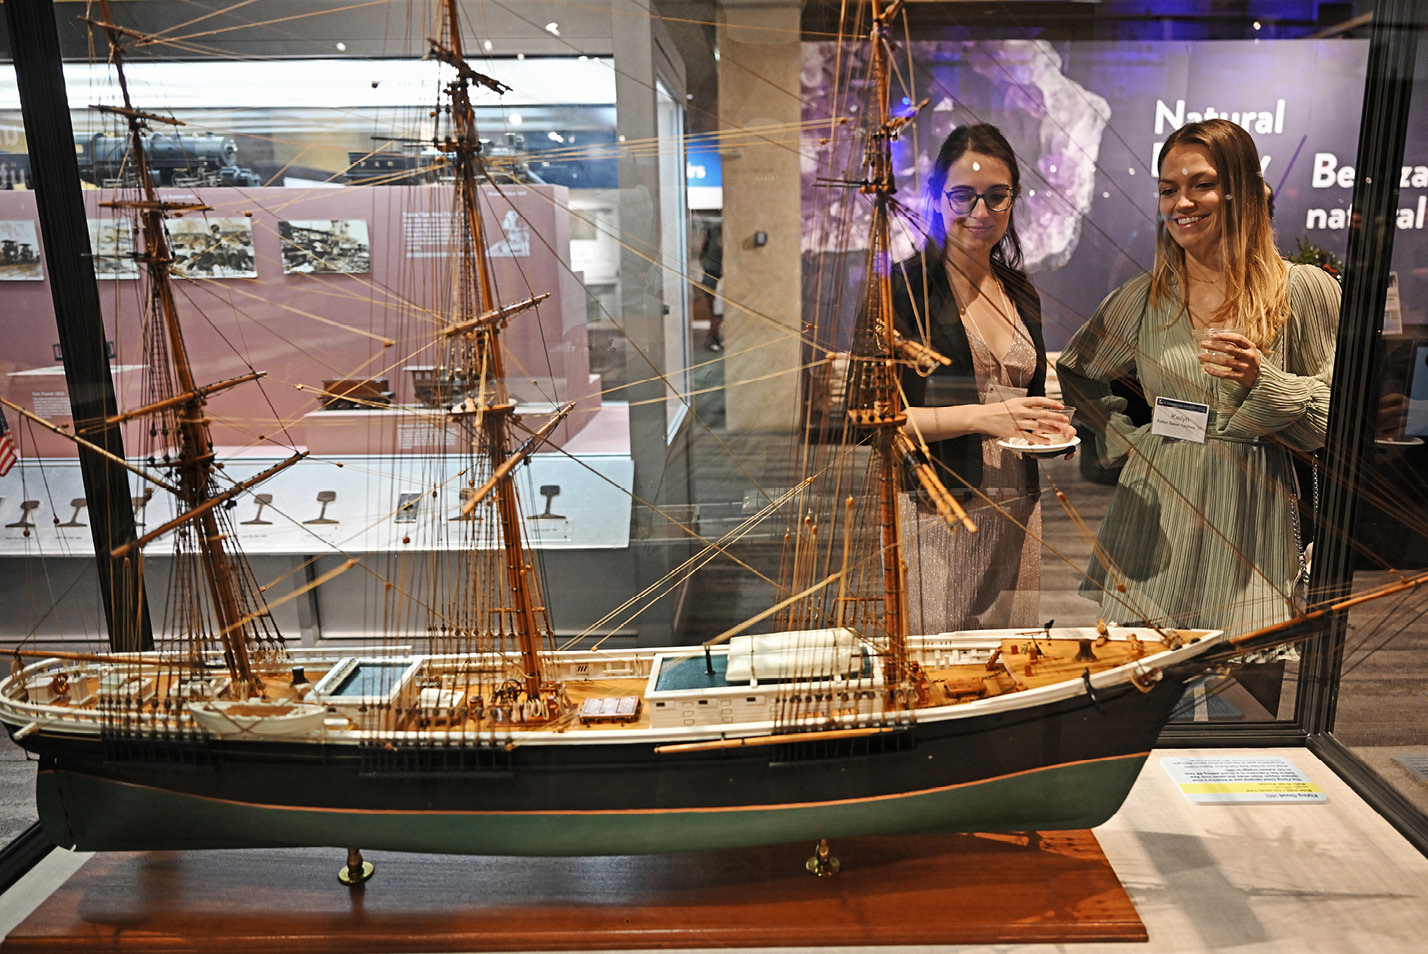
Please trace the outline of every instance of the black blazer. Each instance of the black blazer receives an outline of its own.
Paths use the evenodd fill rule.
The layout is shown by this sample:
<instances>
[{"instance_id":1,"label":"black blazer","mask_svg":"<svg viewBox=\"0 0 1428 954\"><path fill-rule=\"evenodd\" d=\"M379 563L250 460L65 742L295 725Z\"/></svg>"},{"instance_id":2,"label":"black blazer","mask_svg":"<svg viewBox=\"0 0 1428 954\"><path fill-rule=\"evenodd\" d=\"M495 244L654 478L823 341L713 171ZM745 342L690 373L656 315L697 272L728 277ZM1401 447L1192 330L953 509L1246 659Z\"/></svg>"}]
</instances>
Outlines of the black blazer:
<instances>
[{"instance_id":1,"label":"black blazer","mask_svg":"<svg viewBox=\"0 0 1428 954\"><path fill-rule=\"evenodd\" d=\"M969 341L942 260L925 250L895 267L893 277L893 309L896 328L907 339L924 343L951 360L950 366L940 367L926 378L904 365L900 378L909 406L934 407L981 403ZM1026 274L995 264L992 268L1012 300L1033 341L1036 354L1035 370L1028 386L1028 396L1044 396L1047 365L1039 296ZM975 434L929 443L940 476L953 494L971 497L971 492L947 470L959 475L974 487L982 486L982 435ZM1028 488L1039 490L1036 461L1023 458ZM922 302L925 288L926 306L914 309L913 302ZM922 331L915 316L920 316L927 332Z\"/></svg>"}]
</instances>

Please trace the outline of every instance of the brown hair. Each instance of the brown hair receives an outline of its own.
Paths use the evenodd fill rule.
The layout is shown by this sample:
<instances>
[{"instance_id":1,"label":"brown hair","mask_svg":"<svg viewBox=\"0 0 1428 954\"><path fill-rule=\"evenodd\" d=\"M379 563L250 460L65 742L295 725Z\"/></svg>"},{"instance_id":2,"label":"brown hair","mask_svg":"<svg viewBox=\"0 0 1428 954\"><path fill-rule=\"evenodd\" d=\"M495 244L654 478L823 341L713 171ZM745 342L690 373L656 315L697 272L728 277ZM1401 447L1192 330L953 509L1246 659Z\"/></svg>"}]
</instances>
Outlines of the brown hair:
<instances>
[{"instance_id":1,"label":"brown hair","mask_svg":"<svg viewBox=\"0 0 1428 954\"><path fill-rule=\"evenodd\" d=\"M928 251L939 260L947 237L941 211L945 201L944 191L951 166L969 151L999 160L1007 166L1011 176L1013 192L1019 194L1020 184L1019 166L1013 149L999 129L994 125L983 123L957 127L944 139L927 181ZM1007 229L1001 241L992 249L990 257L992 261L1020 273L1023 267L1021 245L1015 228L1015 203L1009 216Z\"/></svg>"},{"instance_id":2,"label":"brown hair","mask_svg":"<svg viewBox=\"0 0 1428 954\"><path fill-rule=\"evenodd\" d=\"M1258 150L1251 136L1240 126L1221 118L1186 124L1171 134L1158 153L1157 172L1162 168L1169 152L1178 145L1199 145L1206 150L1220 182L1223 200L1220 258L1226 281L1226 302L1215 317L1245 328L1247 336L1262 349L1270 344L1288 319L1288 295L1284 267L1275 243L1267 189L1262 176ZM1152 305L1178 298L1183 305L1188 299L1188 286L1184 251L1167 232L1163 219L1156 219L1156 255L1149 295Z\"/></svg>"}]
</instances>

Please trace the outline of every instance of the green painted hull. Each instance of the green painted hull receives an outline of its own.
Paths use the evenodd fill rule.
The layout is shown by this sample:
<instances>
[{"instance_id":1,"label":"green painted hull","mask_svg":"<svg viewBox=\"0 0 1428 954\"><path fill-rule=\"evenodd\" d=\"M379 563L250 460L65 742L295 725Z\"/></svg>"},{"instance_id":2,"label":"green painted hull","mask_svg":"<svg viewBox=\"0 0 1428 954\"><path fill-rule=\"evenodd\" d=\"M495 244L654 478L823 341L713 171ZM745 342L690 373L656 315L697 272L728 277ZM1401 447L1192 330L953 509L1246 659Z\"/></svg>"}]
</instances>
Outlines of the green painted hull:
<instances>
[{"instance_id":1,"label":"green painted hull","mask_svg":"<svg viewBox=\"0 0 1428 954\"><path fill-rule=\"evenodd\" d=\"M599 811L509 812L334 809L253 804L192 795L71 772L42 771L38 781L40 813L48 834L61 845L101 845L110 850L323 846L489 855L611 855L711 849L833 837L921 832L1057 830L1090 828L1107 820L1122 804L1149 753L1052 766L989 779L897 795L793 805Z\"/></svg>"}]
</instances>

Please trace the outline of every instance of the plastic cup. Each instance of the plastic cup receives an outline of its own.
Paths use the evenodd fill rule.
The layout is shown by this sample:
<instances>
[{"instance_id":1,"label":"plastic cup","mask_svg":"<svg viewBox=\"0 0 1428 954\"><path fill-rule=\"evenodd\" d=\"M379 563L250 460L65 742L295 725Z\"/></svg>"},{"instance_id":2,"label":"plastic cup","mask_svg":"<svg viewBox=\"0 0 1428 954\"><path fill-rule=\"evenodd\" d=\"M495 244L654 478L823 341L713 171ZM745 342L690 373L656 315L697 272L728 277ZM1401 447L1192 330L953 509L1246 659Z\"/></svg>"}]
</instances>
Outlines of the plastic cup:
<instances>
[{"instance_id":1,"label":"plastic cup","mask_svg":"<svg viewBox=\"0 0 1428 954\"><path fill-rule=\"evenodd\" d=\"M1028 444L1058 444L1067 440L1058 432L1044 432L1038 431L1030 436ZM1076 408L1068 405L1058 409L1051 409L1054 413L1063 414L1070 420L1074 415Z\"/></svg>"},{"instance_id":2,"label":"plastic cup","mask_svg":"<svg viewBox=\"0 0 1428 954\"><path fill-rule=\"evenodd\" d=\"M1207 345L1217 333L1224 333L1245 334L1245 329L1238 326L1231 327L1208 327L1195 329L1195 337L1201 352L1207 354L1210 350Z\"/></svg>"}]
</instances>

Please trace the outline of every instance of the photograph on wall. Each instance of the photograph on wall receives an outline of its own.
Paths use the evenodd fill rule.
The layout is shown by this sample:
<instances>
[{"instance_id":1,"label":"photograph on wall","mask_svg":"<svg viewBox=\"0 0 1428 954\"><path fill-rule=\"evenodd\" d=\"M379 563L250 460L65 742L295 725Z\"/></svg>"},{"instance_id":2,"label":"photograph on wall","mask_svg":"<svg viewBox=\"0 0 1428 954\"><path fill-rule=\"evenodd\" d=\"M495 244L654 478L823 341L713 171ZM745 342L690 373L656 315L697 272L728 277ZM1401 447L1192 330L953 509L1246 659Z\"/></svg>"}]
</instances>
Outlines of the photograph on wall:
<instances>
[{"instance_id":1,"label":"photograph on wall","mask_svg":"<svg viewBox=\"0 0 1428 954\"><path fill-rule=\"evenodd\" d=\"M27 220L0 221L0 281L38 281L44 279L39 242L35 222Z\"/></svg>"},{"instance_id":2,"label":"photograph on wall","mask_svg":"<svg viewBox=\"0 0 1428 954\"><path fill-rule=\"evenodd\" d=\"M135 236L133 223L122 218L87 219L96 277L101 280L136 279L140 276L135 256Z\"/></svg>"},{"instance_id":3,"label":"photograph on wall","mask_svg":"<svg viewBox=\"0 0 1428 954\"><path fill-rule=\"evenodd\" d=\"M281 243L284 274L344 274L369 273L371 269L371 248L366 220L331 219L279 221L278 226Z\"/></svg>"},{"instance_id":4,"label":"photograph on wall","mask_svg":"<svg viewBox=\"0 0 1428 954\"><path fill-rule=\"evenodd\" d=\"M167 224L170 235L173 259L172 272L179 277L195 279L257 278L253 233L250 220L244 217L171 219Z\"/></svg>"}]
</instances>

